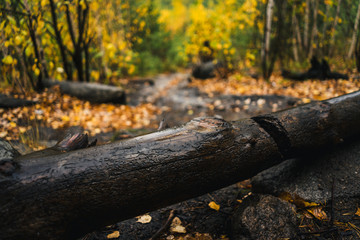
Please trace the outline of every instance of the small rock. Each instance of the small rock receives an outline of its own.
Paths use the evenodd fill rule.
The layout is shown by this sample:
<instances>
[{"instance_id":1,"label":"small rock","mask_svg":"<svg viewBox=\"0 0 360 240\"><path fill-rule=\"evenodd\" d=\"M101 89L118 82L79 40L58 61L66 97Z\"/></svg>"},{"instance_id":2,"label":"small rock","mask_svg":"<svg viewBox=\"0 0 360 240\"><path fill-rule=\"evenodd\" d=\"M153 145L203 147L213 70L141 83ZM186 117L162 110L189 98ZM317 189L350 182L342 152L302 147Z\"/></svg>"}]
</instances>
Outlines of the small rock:
<instances>
[{"instance_id":1,"label":"small rock","mask_svg":"<svg viewBox=\"0 0 360 240\"><path fill-rule=\"evenodd\" d=\"M233 240L244 239L253 239L262 240L273 239L294 238L296 235L297 228L295 211L294 210L295 206L276 197L269 195L257 195L253 194L242 203L238 209L234 212L232 229L233 229Z\"/></svg>"}]
</instances>

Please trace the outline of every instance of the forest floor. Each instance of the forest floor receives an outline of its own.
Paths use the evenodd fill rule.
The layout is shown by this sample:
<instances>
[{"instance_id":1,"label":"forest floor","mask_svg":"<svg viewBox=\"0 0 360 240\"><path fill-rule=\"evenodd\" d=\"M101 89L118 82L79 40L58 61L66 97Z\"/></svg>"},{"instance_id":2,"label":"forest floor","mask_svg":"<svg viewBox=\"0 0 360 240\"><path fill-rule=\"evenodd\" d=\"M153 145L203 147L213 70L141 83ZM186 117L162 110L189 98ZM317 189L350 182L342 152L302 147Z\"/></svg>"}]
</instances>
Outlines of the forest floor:
<instances>
[{"instance_id":1,"label":"forest floor","mask_svg":"<svg viewBox=\"0 0 360 240\"><path fill-rule=\"evenodd\" d=\"M219 113L228 114L230 118L223 117L227 120L233 120L268 111L278 111L281 107L275 102L267 103L268 96L282 96L296 98L302 103L307 103L314 100L322 100L342 95L358 90L360 86L360 81L356 79L344 80L328 80L324 81L310 80L299 82L287 80L277 75L272 76L269 81L239 74L232 75L227 79L219 79L197 80L187 81L188 74L170 74L154 78L155 85L146 84L135 84L130 80L119 80L118 84L124 87L127 93L128 105L104 104L94 104L66 95L61 95L58 88L49 89L42 93L28 92L26 94L14 93L11 88L0 88L2 93L32 100L38 103L32 106L10 109L0 109L0 137L9 140L19 140L31 145L34 149L40 149L48 146L41 143L41 128L66 129L72 126L80 126L91 136L95 136L99 133L121 135L121 132L152 131L158 128L159 123L165 116L165 120L175 120L167 125L182 124L195 117ZM241 96L230 106L225 105L230 103L229 96ZM185 116L181 111L187 110Z\"/></svg>"},{"instance_id":2,"label":"forest floor","mask_svg":"<svg viewBox=\"0 0 360 240\"><path fill-rule=\"evenodd\" d=\"M360 88L360 81L355 79L345 80L310 80L299 82L290 81L275 75L268 81L253 78L245 75L235 74L224 80L216 78L205 80L191 79L186 72L159 76L152 78L153 84L146 82L140 84L127 80L118 80L120 84L126 89L128 105L108 104L93 104L65 95L61 95L58 88L50 89L40 94L32 92L24 96L20 94L12 94L16 97L21 97L38 102L32 106L10 109L0 109L0 137L12 142L22 154L52 146L59 140L66 130L72 127L81 128L89 134L90 138L98 138L98 144L105 144L111 141L118 140L156 131L160 122L164 119L166 127L174 127L183 124L196 117L207 116L217 116L229 121L277 111L312 101L328 99L355 91ZM228 239L231 234L230 224L230 217L233 211L251 191L250 183L246 181L221 190L162 209L142 216L109 226L101 230L86 235L83 239L149 239L163 226L170 215L176 218L162 233L162 239ZM1 92L10 94L11 88L1 89Z\"/></svg>"}]
</instances>

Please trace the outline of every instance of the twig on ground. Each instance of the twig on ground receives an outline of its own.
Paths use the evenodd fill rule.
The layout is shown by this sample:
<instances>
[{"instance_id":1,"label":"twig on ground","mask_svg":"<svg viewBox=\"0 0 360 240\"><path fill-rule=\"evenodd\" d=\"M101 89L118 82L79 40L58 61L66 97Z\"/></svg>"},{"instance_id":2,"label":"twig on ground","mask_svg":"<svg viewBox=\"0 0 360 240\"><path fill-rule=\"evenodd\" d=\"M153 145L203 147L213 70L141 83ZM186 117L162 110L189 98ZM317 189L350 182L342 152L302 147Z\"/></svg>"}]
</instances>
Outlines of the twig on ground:
<instances>
[{"instance_id":1,"label":"twig on ground","mask_svg":"<svg viewBox=\"0 0 360 240\"><path fill-rule=\"evenodd\" d=\"M172 221L175 216L175 210L173 210L175 209L171 210L168 218L164 225L148 240L156 240L170 225Z\"/></svg>"}]
</instances>

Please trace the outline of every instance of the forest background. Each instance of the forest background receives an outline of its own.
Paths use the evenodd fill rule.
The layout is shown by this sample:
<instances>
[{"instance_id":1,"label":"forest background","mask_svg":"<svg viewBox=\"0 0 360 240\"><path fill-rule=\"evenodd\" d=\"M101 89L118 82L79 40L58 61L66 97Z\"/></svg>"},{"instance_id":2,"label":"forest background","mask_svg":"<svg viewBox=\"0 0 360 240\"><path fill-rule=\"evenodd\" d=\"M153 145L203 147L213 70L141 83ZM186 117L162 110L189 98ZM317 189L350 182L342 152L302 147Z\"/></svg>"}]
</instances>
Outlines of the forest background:
<instances>
[{"instance_id":1,"label":"forest background","mask_svg":"<svg viewBox=\"0 0 360 240\"><path fill-rule=\"evenodd\" d=\"M24 89L31 88L38 90L43 89L42 80L48 78L60 80L74 80L117 84L116 79L140 75L152 75L163 72L169 72L190 66L198 61L198 52L205 51L203 43L209 41L216 59L224 63L229 71L235 70L245 72L254 67L262 71L263 77L268 78L275 67L296 69L307 67L312 56L326 59L342 71L352 71L356 65L355 57L359 51L359 23L360 1L344 0L229 0L222 1L208 0L149 0L145 1L115 0L92 1L86 0L43 0L39 1L21 0L0 0L0 60L1 82Z\"/></svg>"}]
</instances>

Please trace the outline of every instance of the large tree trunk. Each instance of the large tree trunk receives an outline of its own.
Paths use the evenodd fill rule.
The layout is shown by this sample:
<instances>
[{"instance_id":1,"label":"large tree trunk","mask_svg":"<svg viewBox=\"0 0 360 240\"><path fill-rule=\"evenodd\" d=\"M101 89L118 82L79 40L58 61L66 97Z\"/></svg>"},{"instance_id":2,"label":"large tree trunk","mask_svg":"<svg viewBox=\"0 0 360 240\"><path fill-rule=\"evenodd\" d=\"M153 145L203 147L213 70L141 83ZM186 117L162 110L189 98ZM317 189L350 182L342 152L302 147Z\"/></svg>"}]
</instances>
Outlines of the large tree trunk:
<instances>
[{"instance_id":1,"label":"large tree trunk","mask_svg":"<svg viewBox=\"0 0 360 240\"><path fill-rule=\"evenodd\" d=\"M0 163L0 230L2 239L69 239L74 239L89 231L177 202L194 197L250 177L294 155L310 153L319 148L340 143L352 137L358 137L360 133L360 91L351 94L321 102L316 102L296 108L249 119L245 119L229 123L221 119L213 118L197 118L182 127L161 131L127 140L50 156L40 156L24 157Z\"/></svg>"}]
</instances>

